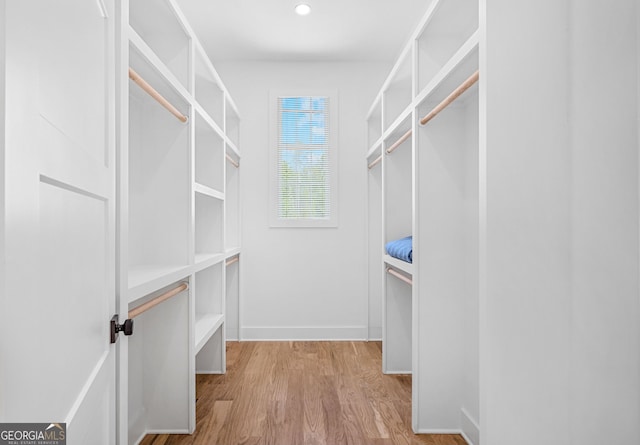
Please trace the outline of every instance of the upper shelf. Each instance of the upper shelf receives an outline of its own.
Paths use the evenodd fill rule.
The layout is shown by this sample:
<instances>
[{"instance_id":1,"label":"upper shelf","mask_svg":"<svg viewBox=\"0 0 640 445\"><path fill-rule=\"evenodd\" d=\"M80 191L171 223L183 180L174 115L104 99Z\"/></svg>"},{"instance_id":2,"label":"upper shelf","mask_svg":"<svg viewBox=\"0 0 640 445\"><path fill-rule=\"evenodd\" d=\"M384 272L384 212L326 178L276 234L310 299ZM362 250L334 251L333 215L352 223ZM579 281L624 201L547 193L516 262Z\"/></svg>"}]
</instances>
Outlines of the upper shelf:
<instances>
[{"instance_id":1,"label":"upper shelf","mask_svg":"<svg viewBox=\"0 0 640 445\"><path fill-rule=\"evenodd\" d=\"M479 65L478 35L476 31L448 62L431 80L420 93L416 99L418 107L419 118L421 118L449 95L478 70ZM464 97L462 97L455 102L459 104L464 103Z\"/></svg>"},{"instance_id":2,"label":"upper shelf","mask_svg":"<svg viewBox=\"0 0 640 445\"><path fill-rule=\"evenodd\" d=\"M426 15L423 25L420 29L416 40L417 50L417 87L418 91L423 89L463 45L478 29L478 0L436 0Z\"/></svg>"},{"instance_id":3,"label":"upper shelf","mask_svg":"<svg viewBox=\"0 0 640 445\"><path fill-rule=\"evenodd\" d=\"M412 103L413 96L412 75L412 51L405 51L392 71L391 76L383 89L382 101L383 103L383 110L382 117L384 130L386 131Z\"/></svg>"},{"instance_id":4,"label":"upper shelf","mask_svg":"<svg viewBox=\"0 0 640 445\"><path fill-rule=\"evenodd\" d=\"M130 25L135 31L171 71L180 82L187 90L191 89L189 83L189 56L190 38L183 21L173 6L167 0L131 0L129 4L129 19Z\"/></svg>"},{"instance_id":5,"label":"upper shelf","mask_svg":"<svg viewBox=\"0 0 640 445\"><path fill-rule=\"evenodd\" d=\"M197 102L210 117L214 121L216 125L222 129L224 128L225 96L224 88L217 73L202 51L196 51L195 60L195 84L194 95Z\"/></svg>"}]
</instances>

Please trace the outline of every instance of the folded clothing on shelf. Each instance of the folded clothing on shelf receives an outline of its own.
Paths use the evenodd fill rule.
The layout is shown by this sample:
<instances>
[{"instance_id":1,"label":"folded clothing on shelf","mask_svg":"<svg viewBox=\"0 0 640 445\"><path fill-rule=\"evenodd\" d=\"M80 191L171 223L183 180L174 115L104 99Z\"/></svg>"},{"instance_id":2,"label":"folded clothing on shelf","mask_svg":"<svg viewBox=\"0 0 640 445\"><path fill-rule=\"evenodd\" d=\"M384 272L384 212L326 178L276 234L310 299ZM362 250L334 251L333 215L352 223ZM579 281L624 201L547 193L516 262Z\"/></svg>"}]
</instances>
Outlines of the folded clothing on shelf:
<instances>
[{"instance_id":1,"label":"folded clothing on shelf","mask_svg":"<svg viewBox=\"0 0 640 445\"><path fill-rule=\"evenodd\" d=\"M407 237L396 240L391 241L385 244L385 249L389 255L396 258L409 263L412 263L412 236L407 236Z\"/></svg>"}]
</instances>

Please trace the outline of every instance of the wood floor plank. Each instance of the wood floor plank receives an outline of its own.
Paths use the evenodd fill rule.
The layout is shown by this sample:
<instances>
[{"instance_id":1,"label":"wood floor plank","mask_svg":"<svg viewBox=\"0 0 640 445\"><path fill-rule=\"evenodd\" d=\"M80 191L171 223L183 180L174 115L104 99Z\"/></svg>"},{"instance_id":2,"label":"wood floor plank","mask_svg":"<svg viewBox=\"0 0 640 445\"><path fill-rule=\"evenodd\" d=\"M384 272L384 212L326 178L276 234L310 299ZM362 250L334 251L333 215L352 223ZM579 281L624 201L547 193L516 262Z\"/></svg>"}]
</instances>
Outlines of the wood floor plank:
<instances>
[{"instance_id":1,"label":"wood floor plank","mask_svg":"<svg viewBox=\"0 0 640 445\"><path fill-rule=\"evenodd\" d=\"M394 376L381 374L381 342L231 342L227 344L227 375L197 375L196 380L196 432L192 435L147 435L140 445L434 445L466 445L464 439L458 435L413 435L411 428L411 376Z\"/></svg>"}]
</instances>

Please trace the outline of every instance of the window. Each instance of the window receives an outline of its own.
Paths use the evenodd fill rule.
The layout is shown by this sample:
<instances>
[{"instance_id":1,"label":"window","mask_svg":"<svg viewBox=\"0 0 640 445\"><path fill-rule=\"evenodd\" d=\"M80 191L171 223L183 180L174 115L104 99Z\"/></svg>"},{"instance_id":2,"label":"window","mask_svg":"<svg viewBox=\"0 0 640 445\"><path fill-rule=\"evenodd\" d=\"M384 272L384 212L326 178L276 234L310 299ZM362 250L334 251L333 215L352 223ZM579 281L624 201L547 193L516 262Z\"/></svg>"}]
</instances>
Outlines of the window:
<instances>
[{"instance_id":1,"label":"window","mask_svg":"<svg viewBox=\"0 0 640 445\"><path fill-rule=\"evenodd\" d=\"M275 103L276 117L273 121L277 127L274 132L275 142L272 146L273 164L272 172L276 174L272 181L272 198L273 202L272 219L272 226L281 227L332 227L337 225L336 211L337 201L335 157L334 129L333 102L331 95L276 95L272 99Z\"/></svg>"}]
</instances>

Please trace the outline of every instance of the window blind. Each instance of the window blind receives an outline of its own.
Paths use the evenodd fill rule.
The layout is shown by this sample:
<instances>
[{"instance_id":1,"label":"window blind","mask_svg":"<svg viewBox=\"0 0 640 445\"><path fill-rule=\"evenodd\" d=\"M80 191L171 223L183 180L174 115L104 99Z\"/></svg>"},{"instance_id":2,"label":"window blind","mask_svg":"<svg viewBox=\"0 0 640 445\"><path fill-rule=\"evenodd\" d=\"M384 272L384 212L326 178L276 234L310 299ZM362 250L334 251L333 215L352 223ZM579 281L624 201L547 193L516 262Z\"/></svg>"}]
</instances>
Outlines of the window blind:
<instances>
[{"instance_id":1,"label":"window blind","mask_svg":"<svg viewBox=\"0 0 640 445\"><path fill-rule=\"evenodd\" d=\"M329 158L330 154L329 137L329 98L320 96L307 96L303 97L278 97L278 131L277 162L278 182L277 211L279 219L329 219L331 215L331 189L330 179L331 175Z\"/></svg>"}]
</instances>

